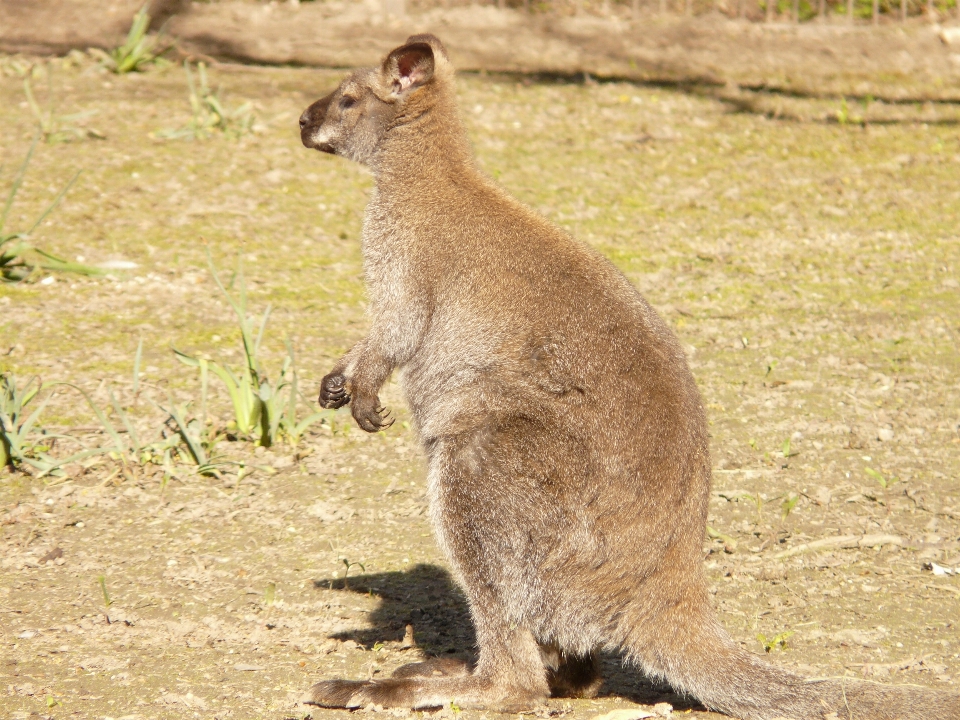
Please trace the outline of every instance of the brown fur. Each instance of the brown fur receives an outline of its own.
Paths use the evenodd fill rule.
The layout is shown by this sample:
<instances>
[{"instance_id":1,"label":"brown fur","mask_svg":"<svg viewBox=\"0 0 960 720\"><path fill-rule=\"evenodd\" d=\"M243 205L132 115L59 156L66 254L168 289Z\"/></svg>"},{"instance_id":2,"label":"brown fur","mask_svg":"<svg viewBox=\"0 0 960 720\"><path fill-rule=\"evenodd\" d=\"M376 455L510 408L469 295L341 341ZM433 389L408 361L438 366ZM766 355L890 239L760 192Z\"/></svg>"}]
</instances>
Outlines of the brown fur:
<instances>
[{"instance_id":1,"label":"brown fur","mask_svg":"<svg viewBox=\"0 0 960 720\"><path fill-rule=\"evenodd\" d=\"M452 66L437 38L414 35L378 68L356 72L300 117L304 145L366 163L376 175L376 188L365 217L362 245L371 304L371 331L323 379L320 402L327 408L351 404L354 417L367 432L388 426L377 391L397 368L429 462L428 490L435 533L469 599L480 651L475 668L449 660L408 666L386 681L325 681L313 686L308 701L326 707L359 707L370 703L421 708L447 704L498 709L528 708L551 694L590 695L598 689L597 649L622 651L639 669L725 713L749 719L838 717L879 720L958 720L960 696L922 688L804 679L739 648L718 622L708 600L701 562L710 480L708 434L700 396L675 335L613 265L510 197L477 169L456 109Z\"/></svg>"}]
</instances>

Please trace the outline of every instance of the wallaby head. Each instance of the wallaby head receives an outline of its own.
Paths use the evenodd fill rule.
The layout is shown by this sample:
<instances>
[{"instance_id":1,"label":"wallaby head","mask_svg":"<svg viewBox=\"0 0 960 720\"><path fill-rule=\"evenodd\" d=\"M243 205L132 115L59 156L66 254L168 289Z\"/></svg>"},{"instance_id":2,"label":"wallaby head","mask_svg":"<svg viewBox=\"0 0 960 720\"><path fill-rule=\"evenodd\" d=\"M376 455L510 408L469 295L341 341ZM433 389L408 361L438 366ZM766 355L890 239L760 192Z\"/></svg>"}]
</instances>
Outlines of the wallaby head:
<instances>
[{"instance_id":1,"label":"wallaby head","mask_svg":"<svg viewBox=\"0 0 960 720\"><path fill-rule=\"evenodd\" d=\"M380 67L356 71L345 79L336 90L310 105L300 117L301 140L306 147L341 156L368 165L374 165L384 137L395 127L407 124L425 113L433 106L453 76L453 69L442 43L433 35L414 35L387 56Z\"/></svg>"}]
</instances>

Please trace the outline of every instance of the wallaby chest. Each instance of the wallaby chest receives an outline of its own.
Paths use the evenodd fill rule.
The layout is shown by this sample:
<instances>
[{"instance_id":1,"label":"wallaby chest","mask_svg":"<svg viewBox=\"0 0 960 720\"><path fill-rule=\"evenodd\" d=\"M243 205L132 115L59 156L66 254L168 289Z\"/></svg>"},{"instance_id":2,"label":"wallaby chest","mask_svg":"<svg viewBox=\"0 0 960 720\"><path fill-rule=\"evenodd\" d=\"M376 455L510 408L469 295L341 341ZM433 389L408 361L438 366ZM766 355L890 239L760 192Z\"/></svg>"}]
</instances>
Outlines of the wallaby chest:
<instances>
[{"instance_id":1,"label":"wallaby chest","mask_svg":"<svg viewBox=\"0 0 960 720\"><path fill-rule=\"evenodd\" d=\"M429 283L418 263L417 240L416 233L400 218L396 217L380 194L375 191L368 206L363 226L361 242L365 280L370 303L369 310L373 324L378 328L379 341L383 349L399 366L410 360L421 341L430 316L430 296Z\"/></svg>"}]
</instances>

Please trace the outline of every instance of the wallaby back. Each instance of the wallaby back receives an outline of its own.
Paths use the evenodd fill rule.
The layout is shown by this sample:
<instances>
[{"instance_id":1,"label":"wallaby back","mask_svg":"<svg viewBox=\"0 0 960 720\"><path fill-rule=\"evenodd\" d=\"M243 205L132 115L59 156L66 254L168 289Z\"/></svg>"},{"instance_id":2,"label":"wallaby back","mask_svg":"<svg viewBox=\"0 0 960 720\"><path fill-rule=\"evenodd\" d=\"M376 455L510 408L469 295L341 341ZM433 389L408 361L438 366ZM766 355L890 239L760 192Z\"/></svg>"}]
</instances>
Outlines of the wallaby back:
<instances>
[{"instance_id":1,"label":"wallaby back","mask_svg":"<svg viewBox=\"0 0 960 720\"><path fill-rule=\"evenodd\" d=\"M475 666L440 661L404 667L389 681L323 681L312 688L307 701L332 708L378 704L419 708L449 704L504 709L527 708L551 694L589 695L598 689L597 650L622 650L638 667L715 709L750 720L832 717L878 720L959 720L960 696L926 689L831 680L807 681L741 649L719 625L710 606L701 563L710 483L708 431L699 393L675 335L612 264L503 192L477 169L457 112L453 68L439 40L423 34L390 53L379 68L358 71L304 112L299 124L304 145L369 164L377 181L364 224L362 247L370 304L371 331L322 379L320 401L327 408L349 404L359 425L372 433L391 424L377 394L392 370L397 369L429 463L428 490L435 533L470 601L480 651Z\"/></svg>"}]
</instances>

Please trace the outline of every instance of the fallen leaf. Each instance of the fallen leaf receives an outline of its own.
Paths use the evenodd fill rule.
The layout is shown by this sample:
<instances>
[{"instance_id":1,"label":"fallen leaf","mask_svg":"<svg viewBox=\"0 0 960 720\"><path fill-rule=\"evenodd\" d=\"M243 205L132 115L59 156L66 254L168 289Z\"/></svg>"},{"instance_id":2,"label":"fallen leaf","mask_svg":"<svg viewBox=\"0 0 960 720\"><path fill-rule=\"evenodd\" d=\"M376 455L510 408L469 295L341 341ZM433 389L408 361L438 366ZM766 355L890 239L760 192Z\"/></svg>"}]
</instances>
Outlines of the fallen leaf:
<instances>
[{"instance_id":1,"label":"fallen leaf","mask_svg":"<svg viewBox=\"0 0 960 720\"><path fill-rule=\"evenodd\" d=\"M45 563L50 562L63 557L63 551L61 547L56 547L40 558L38 562L42 564Z\"/></svg>"}]
</instances>

